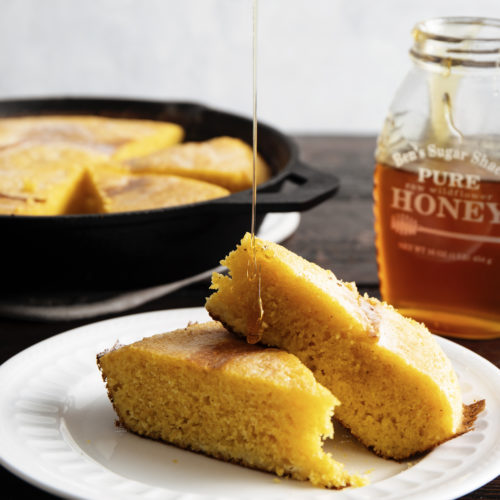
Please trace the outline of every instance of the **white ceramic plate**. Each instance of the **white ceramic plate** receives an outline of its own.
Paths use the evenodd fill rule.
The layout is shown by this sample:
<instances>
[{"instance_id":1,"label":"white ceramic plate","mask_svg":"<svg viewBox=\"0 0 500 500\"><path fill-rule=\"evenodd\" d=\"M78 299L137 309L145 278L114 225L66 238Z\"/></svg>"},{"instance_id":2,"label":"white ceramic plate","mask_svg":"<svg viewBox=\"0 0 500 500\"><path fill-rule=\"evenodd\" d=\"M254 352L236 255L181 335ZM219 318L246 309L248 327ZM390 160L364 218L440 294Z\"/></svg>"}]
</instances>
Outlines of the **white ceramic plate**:
<instances>
[{"instance_id":1,"label":"white ceramic plate","mask_svg":"<svg viewBox=\"0 0 500 500\"><path fill-rule=\"evenodd\" d=\"M437 338L458 372L466 404L485 397L487 409L479 416L474 431L443 444L419 461L399 463L378 458L350 438L348 434L339 429L334 441L327 442L325 447L352 472L369 473L371 485L359 489L322 490L305 483L287 479L277 480L274 475L240 467L136 436L115 427L115 417L95 361L95 355L116 342L128 343L143 337L184 326L190 321L204 321L209 317L202 307L139 314L100 322L75 329L48 339L27 349L0 366L0 385L2 392L0 403L0 463L17 475L45 490L66 497L92 499L121 499L211 500L223 498L248 500L375 499L453 499L476 489L496 477L500 470L500 371L489 362L453 342Z\"/></svg>"}]
</instances>

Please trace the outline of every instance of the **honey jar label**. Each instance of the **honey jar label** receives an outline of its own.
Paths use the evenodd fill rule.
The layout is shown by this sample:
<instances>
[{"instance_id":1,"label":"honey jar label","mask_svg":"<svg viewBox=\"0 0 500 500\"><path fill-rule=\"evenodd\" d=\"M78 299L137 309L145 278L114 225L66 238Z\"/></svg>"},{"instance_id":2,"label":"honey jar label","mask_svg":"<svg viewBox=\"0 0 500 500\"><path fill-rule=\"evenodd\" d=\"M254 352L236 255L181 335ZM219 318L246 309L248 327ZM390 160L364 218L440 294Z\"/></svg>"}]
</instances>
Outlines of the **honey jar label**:
<instances>
[{"instance_id":1,"label":"honey jar label","mask_svg":"<svg viewBox=\"0 0 500 500\"><path fill-rule=\"evenodd\" d=\"M444 311L458 309L470 315L500 313L500 170L497 163L480 151L467 151L457 148L439 148L432 143L390 155L391 163L377 163L375 173L375 228L382 296L404 310L405 304L419 303L422 309Z\"/></svg>"}]
</instances>

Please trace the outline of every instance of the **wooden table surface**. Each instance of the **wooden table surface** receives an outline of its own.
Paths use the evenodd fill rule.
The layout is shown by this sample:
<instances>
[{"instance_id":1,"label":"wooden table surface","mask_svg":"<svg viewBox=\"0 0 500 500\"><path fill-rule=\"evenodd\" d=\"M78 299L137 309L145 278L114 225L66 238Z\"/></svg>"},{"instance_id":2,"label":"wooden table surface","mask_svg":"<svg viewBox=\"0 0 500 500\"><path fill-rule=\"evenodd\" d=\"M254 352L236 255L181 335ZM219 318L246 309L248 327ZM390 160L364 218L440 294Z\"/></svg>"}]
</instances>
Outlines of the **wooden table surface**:
<instances>
[{"instance_id":1,"label":"wooden table surface","mask_svg":"<svg viewBox=\"0 0 500 500\"><path fill-rule=\"evenodd\" d=\"M299 230L284 243L289 249L326 268L332 269L337 276L347 281L356 281L360 291L379 296L374 244L372 202L373 153L375 146L375 137L307 136L296 137L303 160L321 170L334 173L341 179L341 189L335 197L302 214ZM0 363L31 345L58 333L92 322L88 320L65 322L42 322L0 318ZM192 306L202 306L207 292L208 282L204 281L177 291L172 294L150 302L128 312L132 313ZM0 479L4 498L21 499L26 498L49 499L54 497L24 482L0 467ZM474 351L500 367L500 339L484 341L455 340L460 344ZM500 499L500 476L490 483L461 498L474 499Z\"/></svg>"}]
</instances>

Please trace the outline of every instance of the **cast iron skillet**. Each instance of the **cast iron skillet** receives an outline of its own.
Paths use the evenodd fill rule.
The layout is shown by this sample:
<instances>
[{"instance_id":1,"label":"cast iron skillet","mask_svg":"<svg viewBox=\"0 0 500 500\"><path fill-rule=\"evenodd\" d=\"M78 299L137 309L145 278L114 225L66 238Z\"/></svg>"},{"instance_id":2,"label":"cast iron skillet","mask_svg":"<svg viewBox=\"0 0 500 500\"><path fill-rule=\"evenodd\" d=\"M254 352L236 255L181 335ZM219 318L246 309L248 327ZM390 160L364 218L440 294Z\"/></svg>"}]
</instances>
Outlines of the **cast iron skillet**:
<instances>
[{"instance_id":1,"label":"cast iron skillet","mask_svg":"<svg viewBox=\"0 0 500 500\"><path fill-rule=\"evenodd\" d=\"M56 216L0 216L0 260L2 268L0 296L15 291L114 291L140 288L175 281L215 267L250 228L251 212L251 189L223 198L176 207L123 213ZM252 121L246 118L192 103L93 98L53 98L0 101L0 116L91 114L112 117L152 119L176 122L184 127L187 141L197 141L223 135L238 137L250 144L252 139ZM257 208L259 224L267 212L302 211L311 208L334 194L338 188L338 178L315 171L301 163L294 143L276 129L260 124L258 128L258 150L272 168L272 178L259 186Z\"/></svg>"}]
</instances>

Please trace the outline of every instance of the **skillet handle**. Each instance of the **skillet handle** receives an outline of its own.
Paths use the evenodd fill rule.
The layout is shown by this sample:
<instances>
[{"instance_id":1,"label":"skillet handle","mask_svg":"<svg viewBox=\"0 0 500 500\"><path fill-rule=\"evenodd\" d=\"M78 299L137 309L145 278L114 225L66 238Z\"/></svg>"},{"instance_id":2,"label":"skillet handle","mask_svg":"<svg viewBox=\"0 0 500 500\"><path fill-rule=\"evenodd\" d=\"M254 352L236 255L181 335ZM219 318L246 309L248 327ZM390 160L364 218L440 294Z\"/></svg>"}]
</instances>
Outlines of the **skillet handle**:
<instances>
[{"instance_id":1,"label":"skillet handle","mask_svg":"<svg viewBox=\"0 0 500 500\"><path fill-rule=\"evenodd\" d=\"M292 183L280 191L270 191L264 187L257 192L257 212L276 212L305 211L315 206L334 195L340 186L338 178L330 174L324 173L298 162L293 164L282 182ZM248 209L252 202L252 189L232 194L228 197L212 200L209 205L225 206L226 210L229 206Z\"/></svg>"}]
</instances>

